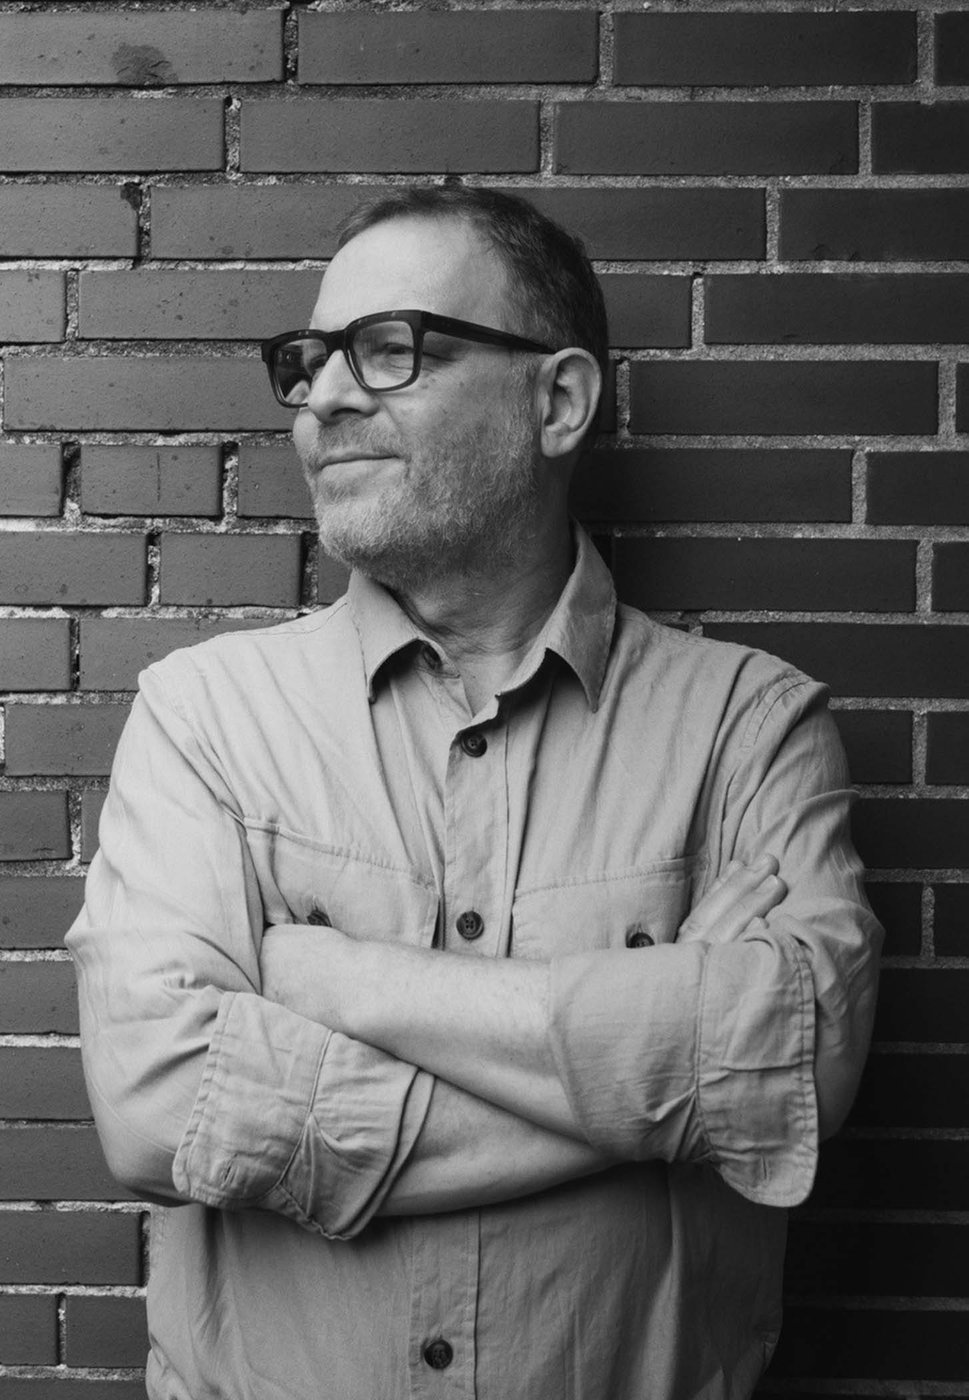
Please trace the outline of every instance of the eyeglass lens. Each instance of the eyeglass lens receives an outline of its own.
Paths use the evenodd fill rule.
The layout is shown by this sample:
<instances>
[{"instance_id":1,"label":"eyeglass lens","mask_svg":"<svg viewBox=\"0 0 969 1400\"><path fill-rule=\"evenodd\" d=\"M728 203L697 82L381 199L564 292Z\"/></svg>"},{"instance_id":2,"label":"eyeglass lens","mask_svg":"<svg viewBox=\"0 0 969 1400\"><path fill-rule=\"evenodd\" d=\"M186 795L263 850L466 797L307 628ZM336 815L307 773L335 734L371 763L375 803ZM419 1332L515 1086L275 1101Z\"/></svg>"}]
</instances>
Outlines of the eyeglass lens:
<instances>
[{"instance_id":1,"label":"eyeglass lens","mask_svg":"<svg viewBox=\"0 0 969 1400\"><path fill-rule=\"evenodd\" d=\"M408 322L388 320L356 327L351 333L348 353L355 373L365 387L376 390L391 388L405 383L414 375L415 339L413 329ZM295 406L306 402L314 377L321 371L328 358L327 348L320 340L297 338L286 342L276 350L273 364L275 380L280 394L286 403Z\"/></svg>"}]
</instances>

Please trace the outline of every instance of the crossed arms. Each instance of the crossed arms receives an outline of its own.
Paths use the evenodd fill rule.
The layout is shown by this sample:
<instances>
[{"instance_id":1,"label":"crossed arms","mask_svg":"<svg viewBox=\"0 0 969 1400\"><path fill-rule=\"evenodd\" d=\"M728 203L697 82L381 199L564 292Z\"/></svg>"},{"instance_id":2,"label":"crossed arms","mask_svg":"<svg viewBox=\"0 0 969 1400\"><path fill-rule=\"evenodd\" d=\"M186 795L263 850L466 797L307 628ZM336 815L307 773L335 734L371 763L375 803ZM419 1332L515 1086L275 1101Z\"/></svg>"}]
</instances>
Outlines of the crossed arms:
<instances>
[{"instance_id":1,"label":"crossed arms","mask_svg":"<svg viewBox=\"0 0 969 1400\"><path fill-rule=\"evenodd\" d=\"M847 800L818 715L794 723L746 806L757 815L749 837L732 845L739 858L696 906L672 946L568 956L551 962L490 961L354 939L349 932L286 924L264 932L260 894L233 796L218 765L155 677L149 677L122 742L85 912L69 939L78 966L85 1068L96 1118L114 1173L143 1196L274 1210L329 1235L354 1235L375 1215L436 1211L506 1199L633 1159L710 1161L743 1195L782 1206L802 1198L810 1186L818 1135L836 1127L850 1103L871 1027L873 926L854 896L859 873L841 847ZM803 794L770 778L806 755ZM775 853L783 880L757 856Z\"/></svg>"}]
</instances>

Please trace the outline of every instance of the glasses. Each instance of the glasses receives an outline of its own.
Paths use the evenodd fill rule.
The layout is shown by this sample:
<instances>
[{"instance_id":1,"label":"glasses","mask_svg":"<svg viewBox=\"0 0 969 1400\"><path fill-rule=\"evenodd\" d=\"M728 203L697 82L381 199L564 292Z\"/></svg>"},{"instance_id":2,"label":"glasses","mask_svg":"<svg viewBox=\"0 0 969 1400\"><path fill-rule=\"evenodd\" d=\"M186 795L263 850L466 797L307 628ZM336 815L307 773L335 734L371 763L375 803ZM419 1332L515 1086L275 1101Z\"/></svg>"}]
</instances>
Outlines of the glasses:
<instances>
[{"instance_id":1,"label":"glasses","mask_svg":"<svg viewBox=\"0 0 969 1400\"><path fill-rule=\"evenodd\" d=\"M261 351L276 399L285 407L298 408L306 403L315 377L335 351L343 351L354 378L367 391L384 393L411 385L421 373L423 355L434 356L436 336L442 336L533 352L553 353L553 347L508 332L428 312L410 309L378 312L352 320L343 329L327 332L307 329L287 332L262 342Z\"/></svg>"}]
</instances>

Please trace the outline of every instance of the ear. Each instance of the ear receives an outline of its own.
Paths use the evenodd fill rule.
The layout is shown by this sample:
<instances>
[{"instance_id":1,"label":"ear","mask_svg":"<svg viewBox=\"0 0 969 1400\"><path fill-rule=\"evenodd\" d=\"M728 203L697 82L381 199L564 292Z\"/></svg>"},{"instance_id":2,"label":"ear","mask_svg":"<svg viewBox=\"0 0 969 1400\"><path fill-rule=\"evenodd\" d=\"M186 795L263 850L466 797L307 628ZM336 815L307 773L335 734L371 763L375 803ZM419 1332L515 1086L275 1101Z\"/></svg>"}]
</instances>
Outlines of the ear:
<instances>
[{"instance_id":1,"label":"ear","mask_svg":"<svg viewBox=\"0 0 969 1400\"><path fill-rule=\"evenodd\" d=\"M557 352L548 358L540 370L538 386L541 396L540 439L542 454L548 458L570 456L577 453L592 422L601 392L602 373L594 357L583 349L572 347Z\"/></svg>"}]
</instances>

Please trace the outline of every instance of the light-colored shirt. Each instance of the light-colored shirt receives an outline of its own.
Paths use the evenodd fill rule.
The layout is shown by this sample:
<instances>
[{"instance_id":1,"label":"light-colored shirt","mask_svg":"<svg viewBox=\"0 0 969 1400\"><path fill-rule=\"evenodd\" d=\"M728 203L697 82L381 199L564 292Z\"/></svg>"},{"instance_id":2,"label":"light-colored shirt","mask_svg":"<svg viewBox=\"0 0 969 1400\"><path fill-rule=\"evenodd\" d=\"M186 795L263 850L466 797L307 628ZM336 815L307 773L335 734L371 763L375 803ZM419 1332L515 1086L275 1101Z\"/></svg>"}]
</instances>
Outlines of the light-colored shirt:
<instances>
[{"instance_id":1,"label":"light-colored shirt","mask_svg":"<svg viewBox=\"0 0 969 1400\"><path fill-rule=\"evenodd\" d=\"M90 1095L109 1161L144 1194L191 1203L155 1208L151 1241L148 1388L153 1400L645 1400L748 1397L778 1336L786 1209L809 1193L817 1155L816 1075L842 1114L852 1099L870 1033L879 930L865 902L847 825L851 794L822 687L767 655L665 628L616 603L608 571L581 532L576 566L561 599L508 689L472 716L457 671L380 587L358 575L334 606L282 626L230 635L172 655L146 672L118 752L83 914L68 939L79 972L82 1042ZM358 934L481 957L551 960L548 1035L578 1123L616 1167L509 1203L407 1218L376 1215L422 1131L434 1085L429 1074L305 1019L260 995L259 946L267 925L321 922ZM695 937L686 916L733 856L748 861L773 853L790 890L778 908L727 943Z\"/></svg>"}]
</instances>

